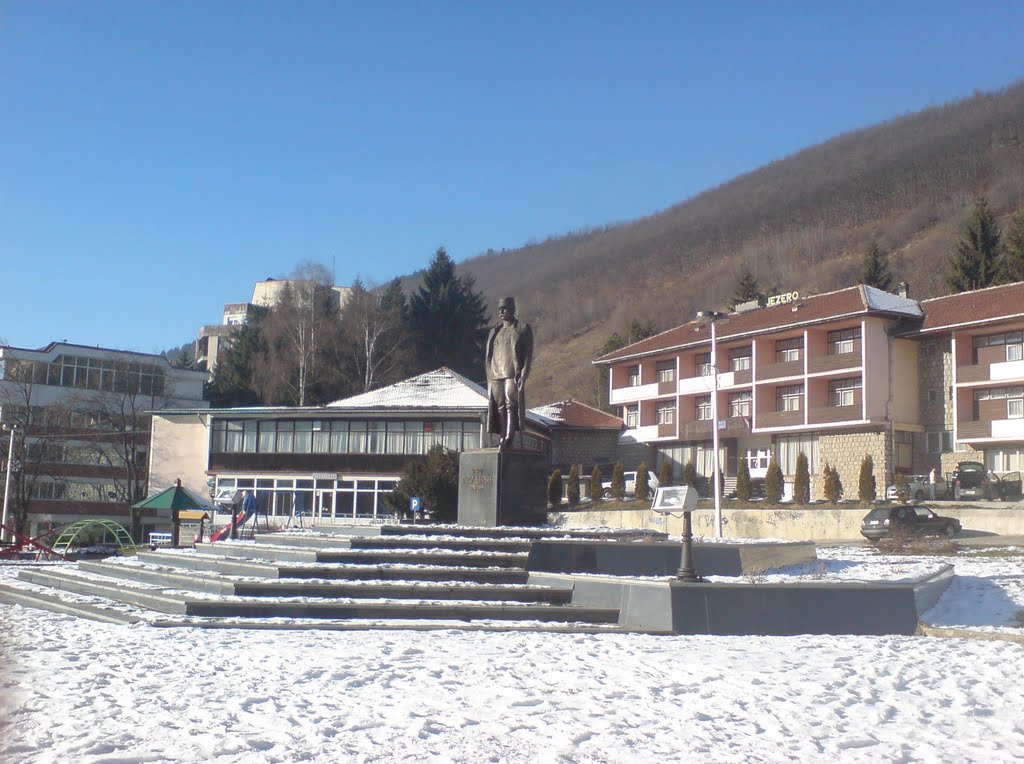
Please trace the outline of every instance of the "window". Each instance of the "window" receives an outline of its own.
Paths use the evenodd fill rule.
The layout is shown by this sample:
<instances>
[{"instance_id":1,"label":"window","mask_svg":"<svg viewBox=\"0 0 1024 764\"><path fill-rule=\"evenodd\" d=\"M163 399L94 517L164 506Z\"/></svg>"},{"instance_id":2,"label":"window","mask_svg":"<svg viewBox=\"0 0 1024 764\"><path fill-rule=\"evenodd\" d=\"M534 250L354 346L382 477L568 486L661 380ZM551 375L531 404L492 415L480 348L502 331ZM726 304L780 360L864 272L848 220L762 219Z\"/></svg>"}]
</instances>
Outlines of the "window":
<instances>
[{"instance_id":1,"label":"window","mask_svg":"<svg viewBox=\"0 0 1024 764\"><path fill-rule=\"evenodd\" d=\"M628 367L627 374L627 386L631 387L640 386L640 365Z\"/></svg>"},{"instance_id":2,"label":"window","mask_svg":"<svg viewBox=\"0 0 1024 764\"><path fill-rule=\"evenodd\" d=\"M637 428L639 425L639 407L636 405L632 406L628 406L624 407L624 417L627 428Z\"/></svg>"},{"instance_id":3,"label":"window","mask_svg":"<svg viewBox=\"0 0 1024 764\"><path fill-rule=\"evenodd\" d=\"M985 449L985 463L987 467L997 473L1003 473L1011 471L1020 471L1024 470L1024 448L996 448L996 449Z\"/></svg>"},{"instance_id":4,"label":"window","mask_svg":"<svg viewBox=\"0 0 1024 764\"><path fill-rule=\"evenodd\" d=\"M860 327L849 329L833 331L827 333L828 355L838 355L854 353L856 349L856 341L861 339L861 331Z\"/></svg>"},{"instance_id":5,"label":"window","mask_svg":"<svg viewBox=\"0 0 1024 764\"><path fill-rule=\"evenodd\" d=\"M913 460L915 436L914 432L895 430L893 436L894 462L894 466L897 471L901 471L905 470L909 472L913 467Z\"/></svg>"},{"instance_id":6,"label":"window","mask_svg":"<svg viewBox=\"0 0 1024 764\"><path fill-rule=\"evenodd\" d=\"M808 460L808 467L811 474L817 473L819 468L818 447L818 437L811 435L792 435L790 436L776 436L775 442L776 448L776 457L784 474L793 475L796 471L796 460L799 453L804 453Z\"/></svg>"},{"instance_id":7,"label":"window","mask_svg":"<svg viewBox=\"0 0 1024 764\"><path fill-rule=\"evenodd\" d=\"M739 392L730 394L729 399L729 417L750 417L752 396L751 392L747 391L745 392Z\"/></svg>"},{"instance_id":8,"label":"window","mask_svg":"<svg viewBox=\"0 0 1024 764\"><path fill-rule=\"evenodd\" d=\"M1024 418L1024 398L1007 399L1007 417L1011 419L1020 418Z\"/></svg>"},{"instance_id":9,"label":"window","mask_svg":"<svg viewBox=\"0 0 1024 764\"><path fill-rule=\"evenodd\" d=\"M974 395L975 407L979 401L997 400L1006 399L1006 415L1007 419L1024 418L1024 387L1020 386L1001 388L992 388L975 391Z\"/></svg>"},{"instance_id":10,"label":"window","mask_svg":"<svg viewBox=\"0 0 1024 764\"><path fill-rule=\"evenodd\" d=\"M665 403L659 403L656 408L657 422L659 425L666 424L674 424L675 418L675 405L672 401Z\"/></svg>"},{"instance_id":11,"label":"window","mask_svg":"<svg viewBox=\"0 0 1024 764\"><path fill-rule=\"evenodd\" d=\"M738 371L749 370L751 367L751 347L747 347L730 350L729 356L730 360L730 371Z\"/></svg>"},{"instance_id":12,"label":"window","mask_svg":"<svg viewBox=\"0 0 1024 764\"><path fill-rule=\"evenodd\" d=\"M695 376L710 376L712 372L711 360L710 353L704 353L695 355Z\"/></svg>"},{"instance_id":13,"label":"window","mask_svg":"<svg viewBox=\"0 0 1024 764\"><path fill-rule=\"evenodd\" d=\"M663 361L657 363L656 367L657 373L657 379L658 383L671 382L675 380L675 361Z\"/></svg>"},{"instance_id":14,"label":"window","mask_svg":"<svg viewBox=\"0 0 1024 764\"><path fill-rule=\"evenodd\" d=\"M802 357L803 341L802 337L798 337L789 339L776 341L776 362L783 363L799 361Z\"/></svg>"},{"instance_id":15,"label":"window","mask_svg":"<svg viewBox=\"0 0 1024 764\"><path fill-rule=\"evenodd\" d=\"M697 398L695 404L695 417L697 421L710 421L712 418L712 413L711 400L710 396L704 396L706 397Z\"/></svg>"},{"instance_id":16,"label":"window","mask_svg":"<svg viewBox=\"0 0 1024 764\"><path fill-rule=\"evenodd\" d=\"M801 411L801 399L803 395L803 385L795 385L793 386L785 386L777 388L776 393L776 411L783 412Z\"/></svg>"},{"instance_id":17,"label":"window","mask_svg":"<svg viewBox=\"0 0 1024 764\"><path fill-rule=\"evenodd\" d=\"M933 403L938 402L940 398L940 394L938 389L933 388L928 390L928 394L927 395L929 403Z\"/></svg>"},{"instance_id":18,"label":"window","mask_svg":"<svg viewBox=\"0 0 1024 764\"><path fill-rule=\"evenodd\" d=\"M927 453L932 454L948 453L952 452L952 433L949 431L941 431L939 432L929 432L925 434L926 442L926 449Z\"/></svg>"},{"instance_id":19,"label":"window","mask_svg":"<svg viewBox=\"0 0 1024 764\"><path fill-rule=\"evenodd\" d=\"M977 349L986 347L1005 346L1005 361L1018 361L1024 359L1024 333L1017 331L992 335L973 337L973 346L975 353L975 360L977 360Z\"/></svg>"},{"instance_id":20,"label":"window","mask_svg":"<svg viewBox=\"0 0 1024 764\"><path fill-rule=\"evenodd\" d=\"M828 385L829 393L829 405L833 407L843 407L856 405L856 390L861 389L862 385L861 377L855 378L843 379L829 381Z\"/></svg>"}]
</instances>

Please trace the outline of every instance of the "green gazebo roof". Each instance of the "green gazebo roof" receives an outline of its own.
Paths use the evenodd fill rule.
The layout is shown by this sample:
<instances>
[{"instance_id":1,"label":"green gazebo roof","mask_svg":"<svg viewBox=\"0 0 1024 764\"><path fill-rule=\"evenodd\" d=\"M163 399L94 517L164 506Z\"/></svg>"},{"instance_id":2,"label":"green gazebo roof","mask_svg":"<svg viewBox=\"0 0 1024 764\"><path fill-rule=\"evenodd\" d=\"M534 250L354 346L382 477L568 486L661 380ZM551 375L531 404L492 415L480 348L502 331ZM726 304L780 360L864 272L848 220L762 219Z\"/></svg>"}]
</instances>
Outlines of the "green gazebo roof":
<instances>
[{"instance_id":1,"label":"green gazebo roof","mask_svg":"<svg viewBox=\"0 0 1024 764\"><path fill-rule=\"evenodd\" d=\"M198 499L190 492L179 485L174 485L155 495L137 503L131 506L140 509L171 510L209 510L209 504Z\"/></svg>"}]
</instances>

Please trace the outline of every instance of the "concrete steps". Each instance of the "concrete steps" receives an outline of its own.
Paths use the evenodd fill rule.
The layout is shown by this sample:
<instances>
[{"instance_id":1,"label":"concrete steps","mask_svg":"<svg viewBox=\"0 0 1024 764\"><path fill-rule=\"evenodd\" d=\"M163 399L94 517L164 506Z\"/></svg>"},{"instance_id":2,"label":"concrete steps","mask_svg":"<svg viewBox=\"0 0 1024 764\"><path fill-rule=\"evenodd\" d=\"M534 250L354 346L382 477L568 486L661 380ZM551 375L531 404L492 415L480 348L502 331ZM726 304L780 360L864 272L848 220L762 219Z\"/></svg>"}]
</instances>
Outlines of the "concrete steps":
<instances>
[{"instance_id":1,"label":"concrete steps","mask_svg":"<svg viewBox=\"0 0 1024 764\"><path fill-rule=\"evenodd\" d=\"M297 628L342 628L376 624L414 623L425 628L440 624L509 629L553 628L559 630L618 630L619 607L572 605L573 585L527 585L526 561L533 541L543 534L499 529L471 529L472 533L431 532L408 527L400 532L361 528L359 533L284 533L259 535L255 540L200 544L193 550L165 550L141 552L131 561L92 561L20 571L18 597L24 602L35 594L53 600L45 591L58 592L85 616L100 603L112 603L126 620L141 619L154 625L168 625Z\"/></svg>"}]
</instances>

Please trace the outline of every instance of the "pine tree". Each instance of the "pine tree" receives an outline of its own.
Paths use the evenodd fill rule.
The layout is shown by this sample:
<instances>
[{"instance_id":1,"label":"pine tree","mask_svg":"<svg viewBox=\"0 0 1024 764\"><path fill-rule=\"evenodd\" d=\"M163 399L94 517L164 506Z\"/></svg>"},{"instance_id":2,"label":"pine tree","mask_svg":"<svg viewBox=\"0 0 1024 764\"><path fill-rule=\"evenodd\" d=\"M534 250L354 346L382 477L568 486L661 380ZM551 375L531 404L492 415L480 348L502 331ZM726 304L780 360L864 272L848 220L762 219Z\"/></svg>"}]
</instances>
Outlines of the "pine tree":
<instances>
[{"instance_id":1,"label":"pine tree","mask_svg":"<svg viewBox=\"0 0 1024 764\"><path fill-rule=\"evenodd\" d=\"M443 248L439 248L423 276L423 284L409 300L409 330L413 346L416 350L416 372L427 372L445 366L471 379L481 379L484 374L484 348L489 322L488 313L482 294L474 290L475 282L471 275L456 276L454 263Z\"/></svg>"},{"instance_id":2,"label":"pine tree","mask_svg":"<svg viewBox=\"0 0 1024 764\"><path fill-rule=\"evenodd\" d=\"M602 487L602 474L599 466L595 465L592 471L590 479L590 497L591 501L597 501L601 496L603 488Z\"/></svg>"},{"instance_id":3,"label":"pine tree","mask_svg":"<svg viewBox=\"0 0 1024 764\"><path fill-rule=\"evenodd\" d=\"M1003 240L1003 250L999 259L998 266L997 283L1006 284L1024 281L1024 209L1020 209L1013 217L1009 228Z\"/></svg>"},{"instance_id":4,"label":"pine tree","mask_svg":"<svg viewBox=\"0 0 1024 764\"><path fill-rule=\"evenodd\" d=\"M782 497L784 485L784 477L781 468L776 460L772 459L766 474L765 487L765 499L768 504L775 505L779 504Z\"/></svg>"},{"instance_id":5,"label":"pine tree","mask_svg":"<svg viewBox=\"0 0 1024 764\"><path fill-rule=\"evenodd\" d=\"M729 309L734 309L736 305L744 303L753 300L762 301L765 295L764 291L762 290L756 277L748 266L745 266L741 272L736 283L733 294L728 301L728 305Z\"/></svg>"},{"instance_id":6,"label":"pine tree","mask_svg":"<svg viewBox=\"0 0 1024 764\"><path fill-rule=\"evenodd\" d=\"M617 462L614 466L612 476L610 488L610 492L613 499L620 500L624 499L625 489L624 468L621 462Z\"/></svg>"},{"instance_id":7,"label":"pine tree","mask_svg":"<svg viewBox=\"0 0 1024 764\"><path fill-rule=\"evenodd\" d=\"M984 288L992 285L995 279L999 252L1000 234L998 225L984 197L979 197L976 201L974 211L970 220L965 227L961 238L950 261L950 272L946 282L954 292L963 292Z\"/></svg>"},{"instance_id":8,"label":"pine tree","mask_svg":"<svg viewBox=\"0 0 1024 764\"><path fill-rule=\"evenodd\" d=\"M697 489L698 485L699 477L694 462L688 461L684 466L682 474L682 480L684 485Z\"/></svg>"},{"instance_id":9,"label":"pine tree","mask_svg":"<svg viewBox=\"0 0 1024 764\"><path fill-rule=\"evenodd\" d=\"M843 488L838 471L837 469L826 462L824 473L824 493L827 501L833 505L838 505L843 495Z\"/></svg>"},{"instance_id":10,"label":"pine tree","mask_svg":"<svg viewBox=\"0 0 1024 764\"><path fill-rule=\"evenodd\" d=\"M663 459L658 472L658 478L659 486L664 487L668 487L672 485L672 463L667 459Z\"/></svg>"},{"instance_id":11,"label":"pine tree","mask_svg":"<svg viewBox=\"0 0 1024 764\"><path fill-rule=\"evenodd\" d=\"M579 504L580 498L580 477L578 465L573 464L570 469L567 488L567 501L570 506L575 506Z\"/></svg>"},{"instance_id":12,"label":"pine tree","mask_svg":"<svg viewBox=\"0 0 1024 764\"><path fill-rule=\"evenodd\" d=\"M876 241L872 241L869 246L863 262L862 277L862 283L886 291L890 291L893 285L893 278L891 273L887 254L881 250Z\"/></svg>"},{"instance_id":13,"label":"pine tree","mask_svg":"<svg viewBox=\"0 0 1024 764\"><path fill-rule=\"evenodd\" d=\"M807 505L810 501L810 480L808 460L805 454L801 451L797 457L795 469L793 492L793 497L796 504L803 505Z\"/></svg>"},{"instance_id":14,"label":"pine tree","mask_svg":"<svg viewBox=\"0 0 1024 764\"><path fill-rule=\"evenodd\" d=\"M229 336L228 347L216 365L211 381L207 388L207 396L213 407L251 406L268 403L257 394L253 380L254 360L263 350L263 343L258 324L263 313L259 313L248 322L234 328Z\"/></svg>"},{"instance_id":15,"label":"pine tree","mask_svg":"<svg viewBox=\"0 0 1024 764\"><path fill-rule=\"evenodd\" d=\"M637 469L634 490L634 495L637 500L646 500L650 491L649 482L648 470L645 462L641 462Z\"/></svg>"},{"instance_id":16,"label":"pine tree","mask_svg":"<svg viewBox=\"0 0 1024 764\"><path fill-rule=\"evenodd\" d=\"M752 494L752 486L748 463L745 458L740 458L739 461L736 484L736 499L742 502L749 502Z\"/></svg>"},{"instance_id":17,"label":"pine tree","mask_svg":"<svg viewBox=\"0 0 1024 764\"><path fill-rule=\"evenodd\" d=\"M547 494L549 503L552 507L556 507L560 505L562 501L562 474L560 469L556 468L551 474L548 481Z\"/></svg>"},{"instance_id":18,"label":"pine tree","mask_svg":"<svg viewBox=\"0 0 1024 764\"><path fill-rule=\"evenodd\" d=\"M876 497L876 482L874 474L873 457L869 454L865 454L862 460L860 467L858 486L858 499L866 504L874 501Z\"/></svg>"}]
</instances>

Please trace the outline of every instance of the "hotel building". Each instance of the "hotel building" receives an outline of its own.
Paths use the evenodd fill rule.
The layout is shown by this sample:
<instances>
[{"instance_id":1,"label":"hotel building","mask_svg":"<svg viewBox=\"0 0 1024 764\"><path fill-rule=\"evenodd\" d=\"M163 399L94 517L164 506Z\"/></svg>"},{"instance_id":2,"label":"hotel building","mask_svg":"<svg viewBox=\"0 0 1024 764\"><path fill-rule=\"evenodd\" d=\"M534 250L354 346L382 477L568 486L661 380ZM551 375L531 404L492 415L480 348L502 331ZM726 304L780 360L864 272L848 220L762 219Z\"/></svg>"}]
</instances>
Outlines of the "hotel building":
<instances>
[{"instance_id":1,"label":"hotel building","mask_svg":"<svg viewBox=\"0 0 1024 764\"><path fill-rule=\"evenodd\" d=\"M1021 333L1024 328L1024 282L918 302L903 293L892 294L864 285L806 297L793 293L771 297L767 306L747 304L714 321L715 351L712 358L710 321L693 321L600 357L594 363L610 367L610 403L620 409L625 428L619 450L629 460L670 461L676 481L689 460L703 477L712 475L712 426L718 427L719 454L727 486L735 479L740 461L746 460L752 478L763 478L772 459L777 459L790 484L799 452L808 457L814 496L822 495L821 473L827 462L838 469L848 496L855 494L861 461L866 453L872 455L880 493L896 473L950 472L959 459L982 460L998 473L1020 469L1024 454L1024 367ZM714 373L717 377L717 423L713 418Z\"/></svg>"}]
</instances>

